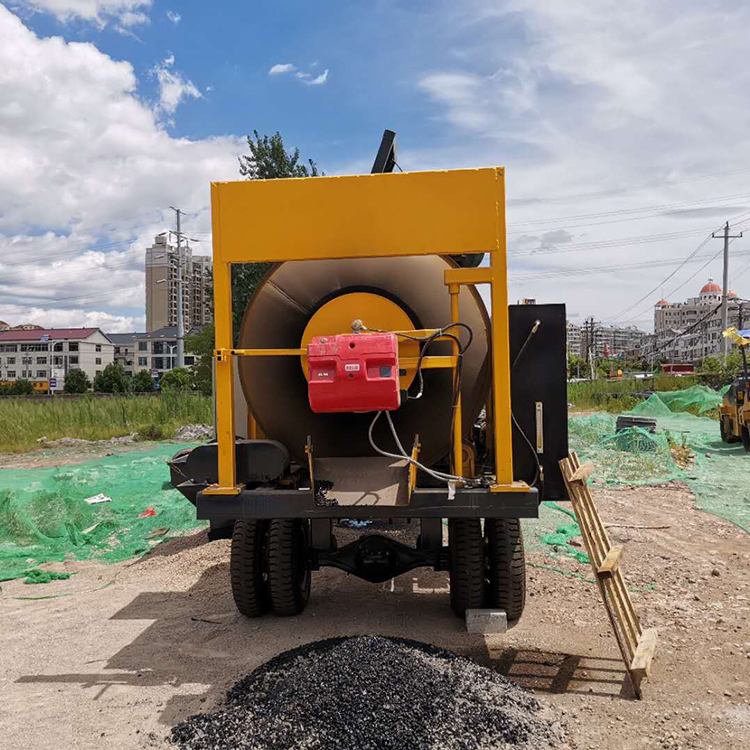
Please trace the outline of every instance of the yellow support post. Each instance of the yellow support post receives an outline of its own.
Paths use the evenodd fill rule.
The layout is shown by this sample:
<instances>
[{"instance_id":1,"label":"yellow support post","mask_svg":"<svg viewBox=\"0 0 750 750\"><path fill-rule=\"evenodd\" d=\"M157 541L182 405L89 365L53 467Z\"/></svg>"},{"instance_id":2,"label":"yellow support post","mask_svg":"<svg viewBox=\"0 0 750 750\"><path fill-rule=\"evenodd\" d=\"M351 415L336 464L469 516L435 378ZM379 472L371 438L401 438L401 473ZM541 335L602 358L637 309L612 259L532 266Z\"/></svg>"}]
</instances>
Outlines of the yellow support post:
<instances>
[{"instance_id":1,"label":"yellow support post","mask_svg":"<svg viewBox=\"0 0 750 750\"><path fill-rule=\"evenodd\" d=\"M459 389L456 395L453 419L453 473L457 476L463 476L463 447L461 402L460 383L458 383L458 369L453 372L454 384L459 385ZM457 323L460 319L459 302L460 286L457 284L450 284L448 290L450 295L451 317L451 323ZM454 340L453 343L453 350L454 356L458 357L459 353L459 344Z\"/></svg>"},{"instance_id":2,"label":"yellow support post","mask_svg":"<svg viewBox=\"0 0 750 750\"><path fill-rule=\"evenodd\" d=\"M204 494L239 494L242 488L236 482L234 405L233 382L233 356L218 356L215 363L216 371L215 379L216 397L216 427L218 447L218 484L204 489ZM230 350L232 346L232 314L231 263L221 261L214 264L214 302L216 349ZM214 239L215 245L220 245L220 235L216 234L218 226L218 201L214 193L213 198Z\"/></svg>"},{"instance_id":3,"label":"yellow support post","mask_svg":"<svg viewBox=\"0 0 750 750\"><path fill-rule=\"evenodd\" d=\"M510 391L510 367L509 322L507 284L507 269L504 180L500 177L498 186L497 217L497 240L498 244L496 252L490 253L492 321L492 359L494 426L495 468L498 485L509 485L513 483L512 437Z\"/></svg>"}]
</instances>

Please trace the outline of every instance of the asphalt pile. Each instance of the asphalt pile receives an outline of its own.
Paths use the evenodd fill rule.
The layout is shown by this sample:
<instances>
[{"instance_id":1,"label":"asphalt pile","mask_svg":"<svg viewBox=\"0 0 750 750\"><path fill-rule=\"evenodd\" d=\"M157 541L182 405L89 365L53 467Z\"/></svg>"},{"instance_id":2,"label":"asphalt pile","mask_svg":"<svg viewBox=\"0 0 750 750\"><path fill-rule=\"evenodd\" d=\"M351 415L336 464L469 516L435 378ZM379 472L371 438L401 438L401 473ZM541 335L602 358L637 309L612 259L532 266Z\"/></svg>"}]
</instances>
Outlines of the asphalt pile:
<instances>
[{"instance_id":1,"label":"asphalt pile","mask_svg":"<svg viewBox=\"0 0 750 750\"><path fill-rule=\"evenodd\" d=\"M410 748L422 750L505 750L512 747L545 750L569 748L563 728L534 696L490 669L446 650L413 641L375 636L357 636L320 641L287 651L253 671L229 690L224 704L215 712L195 715L173 728L170 740L183 750L287 750L294 747L309 750L382 750Z\"/></svg>"}]
</instances>

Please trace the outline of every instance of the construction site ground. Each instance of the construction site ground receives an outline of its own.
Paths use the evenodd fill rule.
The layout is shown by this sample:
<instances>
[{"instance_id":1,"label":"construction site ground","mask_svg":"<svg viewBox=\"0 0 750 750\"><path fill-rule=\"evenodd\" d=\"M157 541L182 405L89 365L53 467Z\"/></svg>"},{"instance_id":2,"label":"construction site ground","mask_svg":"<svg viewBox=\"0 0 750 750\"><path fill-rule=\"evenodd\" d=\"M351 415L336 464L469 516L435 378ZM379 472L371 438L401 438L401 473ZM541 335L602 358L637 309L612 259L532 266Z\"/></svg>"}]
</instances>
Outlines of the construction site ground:
<instances>
[{"instance_id":1,"label":"construction site ground","mask_svg":"<svg viewBox=\"0 0 750 750\"><path fill-rule=\"evenodd\" d=\"M624 525L609 528L613 543L625 546L624 575L644 625L660 630L652 677L644 683L644 701L634 700L589 567L535 543L527 550L528 598L523 620L505 635L470 636L448 605L447 573L418 570L382 585L372 585L330 568L314 574L311 602L301 617L246 620L234 608L228 582L229 541L207 543L205 532L168 539L144 558L107 566L94 561L54 563L48 568L77 573L67 580L34 587L19 580L3 583L0 598L3 645L0 655L0 732L3 747L18 749L85 748L166 748L170 726L194 713L212 709L240 677L282 651L320 638L361 633L402 636L443 646L494 667L563 712L571 738L580 749L690 748L731 750L750 746L750 536L729 522L695 509L691 492L677 483L652 487L595 490L595 497L605 522Z\"/></svg>"}]
</instances>

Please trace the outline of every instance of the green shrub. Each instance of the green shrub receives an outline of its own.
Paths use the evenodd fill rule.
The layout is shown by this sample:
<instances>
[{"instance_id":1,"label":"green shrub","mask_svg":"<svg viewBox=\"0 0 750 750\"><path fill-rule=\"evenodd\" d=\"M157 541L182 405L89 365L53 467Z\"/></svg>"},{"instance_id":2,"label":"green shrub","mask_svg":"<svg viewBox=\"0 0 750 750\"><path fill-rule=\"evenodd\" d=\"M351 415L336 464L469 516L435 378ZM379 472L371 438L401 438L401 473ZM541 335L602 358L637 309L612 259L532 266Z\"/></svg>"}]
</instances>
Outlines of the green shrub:
<instances>
[{"instance_id":1,"label":"green shrub","mask_svg":"<svg viewBox=\"0 0 750 750\"><path fill-rule=\"evenodd\" d=\"M79 394L86 393L91 386L90 380L84 371L80 369L73 369L68 372L65 378L64 387L64 393L73 394Z\"/></svg>"},{"instance_id":2,"label":"green shrub","mask_svg":"<svg viewBox=\"0 0 750 750\"><path fill-rule=\"evenodd\" d=\"M131 388L134 393L139 393L154 392L154 382L150 374L147 370L141 370L132 377L131 382Z\"/></svg>"},{"instance_id":3,"label":"green shrub","mask_svg":"<svg viewBox=\"0 0 750 750\"><path fill-rule=\"evenodd\" d=\"M161 440L165 438L165 434L163 429L160 425L152 423L143 427L139 430L138 437L142 440Z\"/></svg>"},{"instance_id":4,"label":"green shrub","mask_svg":"<svg viewBox=\"0 0 750 750\"><path fill-rule=\"evenodd\" d=\"M95 377L93 386L95 392L106 393L127 393L130 389L129 379L120 363L112 363L107 365L103 371Z\"/></svg>"},{"instance_id":5,"label":"green shrub","mask_svg":"<svg viewBox=\"0 0 750 750\"><path fill-rule=\"evenodd\" d=\"M160 386L163 391L171 390L182 391L190 389L192 377L189 370L182 367L177 367L165 373L160 380Z\"/></svg>"},{"instance_id":6,"label":"green shrub","mask_svg":"<svg viewBox=\"0 0 750 750\"><path fill-rule=\"evenodd\" d=\"M35 393L32 383L27 379L22 378L15 381L11 387L11 395L31 395Z\"/></svg>"}]
</instances>

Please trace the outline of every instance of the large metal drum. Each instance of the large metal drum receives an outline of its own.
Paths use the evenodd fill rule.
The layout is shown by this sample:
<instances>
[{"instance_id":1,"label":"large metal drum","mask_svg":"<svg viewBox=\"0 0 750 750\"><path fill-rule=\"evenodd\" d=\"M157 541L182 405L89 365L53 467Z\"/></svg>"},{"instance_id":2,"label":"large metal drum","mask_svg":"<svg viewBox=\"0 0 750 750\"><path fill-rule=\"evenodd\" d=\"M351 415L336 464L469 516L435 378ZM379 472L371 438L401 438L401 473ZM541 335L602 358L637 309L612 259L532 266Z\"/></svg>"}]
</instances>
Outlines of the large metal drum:
<instances>
[{"instance_id":1,"label":"large metal drum","mask_svg":"<svg viewBox=\"0 0 750 750\"><path fill-rule=\"evenodd\" d=\"M312 335L350 333L352 320L360 318L369 329L440 328L450 323L450 298L444 282L444 270L455 265L451 259L434 256L404 257L331 260L288 261L274 266L255 292L244 315L238 345L242 348L304 348ZM240 379L249 408L265 435L284 444L298 460L304 460L304 447L310 435L316 457L375 456L366 435L374 414L314 414L309 407L304 361L292 356L238 357ZM406 401L391 415L404 448L410 451L415 435L419 435L422 461L431 464L449 453L452 403L452 369L424 369L424 395L419 399ZM482 299L474 288L463 286L460 293L460 320L471 327L475 339L463 358L462 381L463 431L466 436L487 398L490 382L489 343L489 318ZM379 420L374 435L376 443L385 450L395 451L395 444L384 420ZM451 354L451 342L436 342L429 347L428 355ZM416 356L419 345L405 341L400 345L400 356ZM401 379L403 388L413 379L413 372ZM467 334L459 332L464 342Z\"/></svg>"}]
</instances>

